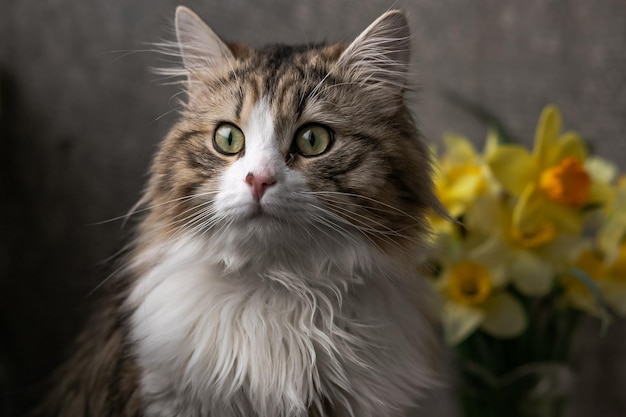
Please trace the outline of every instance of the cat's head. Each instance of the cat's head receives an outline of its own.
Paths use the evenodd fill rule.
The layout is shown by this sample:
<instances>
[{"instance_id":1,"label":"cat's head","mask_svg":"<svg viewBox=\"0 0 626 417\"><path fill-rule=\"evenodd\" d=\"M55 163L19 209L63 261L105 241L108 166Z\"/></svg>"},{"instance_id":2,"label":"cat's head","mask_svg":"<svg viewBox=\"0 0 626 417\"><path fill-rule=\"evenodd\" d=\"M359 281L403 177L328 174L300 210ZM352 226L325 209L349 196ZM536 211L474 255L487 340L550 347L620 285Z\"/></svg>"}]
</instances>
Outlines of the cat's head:
<instances>
[{"instance_id":1,"label":"cat's head","mask_svg":"<svg viewBox=\"0 0 626 417\"><path fill-rule=\"evenodd\" d=\"M424 212L437 204L432 190L428 151L420 139L404 98L408 82L410 35L406 18L401 11L389 11L376 20L350 44L327 44L299 46L273 45L258 50L236 44L225 44L196 14L180 6L176 15L176 31L186 79L187 97L181 119L163 143L153 166L148 198L153 208L147 222L169 236L195 236L215 243L233 256L288 257L310 253L332 256L336 251L370 249L388 253L411 250L424 232Z\"/></svg>"}]
</instances>

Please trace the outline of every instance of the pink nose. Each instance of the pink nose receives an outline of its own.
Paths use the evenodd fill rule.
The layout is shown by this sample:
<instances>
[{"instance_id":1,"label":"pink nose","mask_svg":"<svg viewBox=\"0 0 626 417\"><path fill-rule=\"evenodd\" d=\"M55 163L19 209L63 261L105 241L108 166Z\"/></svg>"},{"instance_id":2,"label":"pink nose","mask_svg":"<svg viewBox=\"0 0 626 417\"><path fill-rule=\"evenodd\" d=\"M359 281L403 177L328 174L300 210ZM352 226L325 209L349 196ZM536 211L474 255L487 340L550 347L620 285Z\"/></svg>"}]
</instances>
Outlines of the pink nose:
<instances>
[{"instance_id":1,"label":"pink nose","mask_svg":"<svg viewBox=\"0 0 626 417\"><path fill-rule=\"evenodd\" d=\"M250 185L253 196L256 201L259 203L268 187L276 184L276 178L271 175L255 175L249 172L245 178L245 182Z\"/></svg>"}]
</instances>

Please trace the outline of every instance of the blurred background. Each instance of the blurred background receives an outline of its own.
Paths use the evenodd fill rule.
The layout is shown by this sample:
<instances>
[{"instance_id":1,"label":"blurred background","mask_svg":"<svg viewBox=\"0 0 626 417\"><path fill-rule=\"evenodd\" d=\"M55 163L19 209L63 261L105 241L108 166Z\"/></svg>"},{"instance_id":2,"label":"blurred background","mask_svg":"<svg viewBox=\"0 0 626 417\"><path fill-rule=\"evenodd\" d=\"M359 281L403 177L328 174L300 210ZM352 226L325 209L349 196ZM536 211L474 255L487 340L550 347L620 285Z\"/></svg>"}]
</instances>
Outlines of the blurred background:
<instances>
[{"instance_id":1,"label":"blurred background","mask_svg":"<svg viewBox=\"0 0 626 417\"><path fill-rule=\"evenodd\" d=\"M566 129L577 129L597 153L626 168L626 5L623 0L580 1L574 0L476 0L469 2L446 0L304 0L173 1L169 0L1 0L0 9L0 416L17 416L39 397L40 380L61 361L98 295L94 288L114 270L108 259L122 246L129 233L119 222L97 223L125 214L140 196L151 157L175 117L177 87L163 86L148 68L163 65L162 58L150 51L150 43L172 38L174 7L183 3L198 12L222 37L258 45L269 42L299 43L326 40L350 40L389 7L406 9L413 32L414 82L421 87L413 106L426 139L437 144L444 132L462 133L481 145L486 131L481 123L443 98L442 91L452 91L491 110L522 143L531 144L541 107L554 102L562 111ZM599 336L599 323L588 321L578 336L574 350L577 375L570 417L596 416L615 417L626 415L626 322L615 323L604 338ZM450 387L432 393L425 405L425 415L451 417L458 415Z\"/></svg>"}]
</instances>

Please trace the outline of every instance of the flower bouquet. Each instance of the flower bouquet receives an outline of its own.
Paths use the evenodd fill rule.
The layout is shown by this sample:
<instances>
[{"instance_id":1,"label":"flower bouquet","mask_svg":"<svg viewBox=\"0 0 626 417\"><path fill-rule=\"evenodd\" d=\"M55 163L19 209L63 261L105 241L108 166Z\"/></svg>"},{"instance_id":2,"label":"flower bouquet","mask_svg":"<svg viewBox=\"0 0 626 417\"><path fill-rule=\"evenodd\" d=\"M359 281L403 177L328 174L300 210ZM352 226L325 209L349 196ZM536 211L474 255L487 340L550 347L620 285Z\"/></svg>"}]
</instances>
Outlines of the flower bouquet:
<instances>
[{"instance_id":1,"label":"flower bouquet","mask_svg":"<svg viewBox=\"0 0 626 417\"><path fill-rule=\"evenodd\" d=\"M452 219L433 217L431 221L437 250L426 266L426 272L443 300L442 320L446 340L454 349L459 363L461 406L466 416L557 416L562 414L572 376L569 364L572 337L582 317L589 315L599 318L606 326L613 317L626 315L626 181L613 164L591 155L581 137L575 132L561 133L561 117L557 107L549 106L543 110L538 123L533 150L509 142L501 129L490 129L483 152L478 152L466 138L450 135L445 138L445 149L436 158L436 183L438 195Z\"/></svg>"}]
</instances>

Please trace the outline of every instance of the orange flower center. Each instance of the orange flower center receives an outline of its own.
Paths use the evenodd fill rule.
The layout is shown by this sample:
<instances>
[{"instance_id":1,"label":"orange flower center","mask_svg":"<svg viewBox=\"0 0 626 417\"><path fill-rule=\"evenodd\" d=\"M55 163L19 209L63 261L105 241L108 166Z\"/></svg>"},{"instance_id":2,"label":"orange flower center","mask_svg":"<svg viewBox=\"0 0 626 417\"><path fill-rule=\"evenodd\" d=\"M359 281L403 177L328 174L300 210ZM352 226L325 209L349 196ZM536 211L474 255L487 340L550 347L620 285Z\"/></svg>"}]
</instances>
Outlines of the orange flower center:
<instances>
[{"instance_id":1,"label":"orange flower center","mask_svg":"<svg viewBox=\"0 0 626 417\"><path fill-rule=\"evenodd\" d=\"M572 157L566 157L557 166L547 169L541 173L539 184L540 188L545 192L550 199L558 203L571 206L579 207L586 203L590 195L591 179L579 159Z\"/></svg>"},{"instance_id":2,"label":"orange flower center","mask_svg":"<svg viewBox=\"0 0 626 417\"><path fill-rule=\"evenodd\" d=\"M482 303L492 292L492 286L490 276L488 270L481 265L473 262L465 262L452 268L450 275L449 291L452 299L460 303L473 305Z\"/></svg>"}]
</instances>

